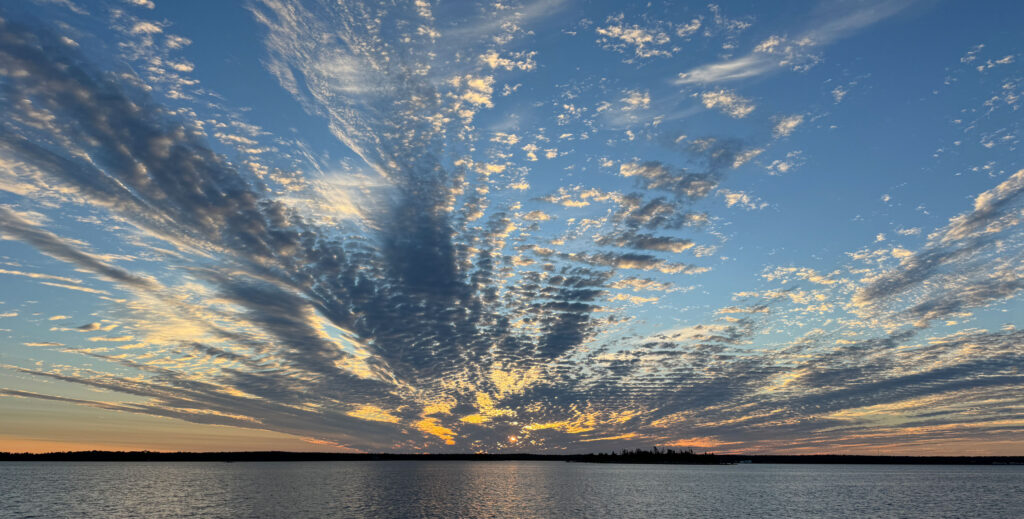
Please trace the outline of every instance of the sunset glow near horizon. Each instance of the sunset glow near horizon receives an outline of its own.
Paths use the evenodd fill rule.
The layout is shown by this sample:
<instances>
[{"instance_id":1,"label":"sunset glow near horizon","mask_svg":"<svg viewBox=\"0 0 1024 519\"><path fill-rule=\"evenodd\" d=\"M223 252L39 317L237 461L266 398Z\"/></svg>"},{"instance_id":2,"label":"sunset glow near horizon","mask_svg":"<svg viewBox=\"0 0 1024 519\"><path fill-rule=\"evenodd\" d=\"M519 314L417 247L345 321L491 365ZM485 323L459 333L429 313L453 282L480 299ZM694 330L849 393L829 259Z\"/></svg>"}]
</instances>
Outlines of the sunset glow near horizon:
<instances>
[{"instance_id":1,"label":"sunset glow near horizon","mask_svg":"<svg viewBox=\"0 0 1024 519\"><path fill-rule=\"evenodd\" d=\"M252 0L248 2L32 0L0 6L0 451L117 450L330 450L420 452L596 452L657 445L720 452L1024 455L1024 172L1019 145L1024 101L1022 2L880 1L665 3L562 0L525 2Z\"/></svg>"}]
</instances>

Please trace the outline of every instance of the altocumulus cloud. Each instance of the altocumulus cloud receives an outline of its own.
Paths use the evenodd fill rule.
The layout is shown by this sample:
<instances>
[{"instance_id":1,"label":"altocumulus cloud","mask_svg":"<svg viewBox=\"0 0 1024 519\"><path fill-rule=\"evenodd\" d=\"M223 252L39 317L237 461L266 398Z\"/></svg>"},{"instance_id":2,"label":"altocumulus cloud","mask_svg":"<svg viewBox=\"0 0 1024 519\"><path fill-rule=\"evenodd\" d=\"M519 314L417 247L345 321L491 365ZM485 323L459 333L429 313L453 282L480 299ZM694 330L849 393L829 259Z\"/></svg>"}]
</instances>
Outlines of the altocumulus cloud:
<instances>
[{"instance_id":1,"label":"altocumulus cloud","mask_svg":"<svg viewBox=\"0 0 1024 519\"><path fill-rule=\"evenodd\" d=\"M669 85L703 85L683 103L732 124L760 124L764 143L718 130L714 136L679 138L648 112L663 93L642 84L599 92L636 115L627 141L599 128L600 101L585 107L573 87L556 98L560 112L534 127L487 118L520 92L517 81L546 67L544 49L533 50L530 23L544 23L541 3L447 14L424 2L391 5L263 0L248 8L262 32L267 72L338 142L380 179L382 195L358 211L359 221L318 222L285 186L283 174L253 158L273 151L304 157L305 146L254 131L239 137L170 102L189 102L185 76L164 74L177 94L162 97L131 72L113 72L61 38L59 26L0 14L0 105L6 114L0 135L5 190L17 204L0 206L0 232L104 285L95 293L119 319L92 317L56 340L24 340L22 344L89 360L90 364L3 364L3 370L126 395L124 401L102 401L10 388L0 390L8 398L33 398L211 424L271 430L357 449L587 449L633 444L804 450L886 443L912 435L921 447L981 434L1004 439L1020 432L1021 331L974 329L941 335L928 326L1016 297L1024 286L1019 259L1022 171L1010 175L976 197L973 208L934 231L918 248L851 252L854 262L825 275L795 267L768 269L763 286L737 292L698 321L673 319L681 297L721 264L711 253L729 239L712 193L747 194L723 189L761 153L802 134L813 113L761 121L752 101L723 84L784 67L805 70L819 62L813 50L900 10L844 12L802 38L764 40L750 55L694 68ZM625 53L628 68L675 56L679 38L730 42L750 24L724 18L715 6L713 19L639 25L612 14L596 28L599 48ZM571 143L603 138L618 158L600 160L605 173L575 176L576 186L552 185L544 167L577 153ZM68 227L15 206L59 213L87 210L114 224L104 238L82 239ZM179 49L185 45L167 23L119 19L124 37ZM81 280L11 268L0 273L75 288ZM667 145L650 158L614 149L638 137ZM218 150L217 142L243 145L247 159L235 162ZM136 255L99 253L107 240L120 240ZM191 60L168 64L176 75L195 71ZM555 144L544 126L559 128Z\"/></svg>"}]
</instances>

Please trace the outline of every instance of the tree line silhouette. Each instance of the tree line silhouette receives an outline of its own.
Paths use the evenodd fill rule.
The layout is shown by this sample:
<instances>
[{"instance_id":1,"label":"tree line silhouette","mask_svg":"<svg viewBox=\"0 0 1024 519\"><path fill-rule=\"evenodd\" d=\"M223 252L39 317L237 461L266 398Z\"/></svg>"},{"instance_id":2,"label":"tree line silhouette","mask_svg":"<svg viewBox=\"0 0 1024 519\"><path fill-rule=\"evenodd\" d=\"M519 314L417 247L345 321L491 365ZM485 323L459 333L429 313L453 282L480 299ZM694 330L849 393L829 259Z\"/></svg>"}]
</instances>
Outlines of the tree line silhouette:
<instances>
[{"instance_id":1,"label":"tree line silhouette","mask_svg":"<svg viewBox=\"0 0 1024 519\"><path fill-rule=\"evenodd\" d=\"M568 461L599 463L634 463L657 464L689 464L712 465L726 463L722 458L711 453L696 454L692 449L680 450L675 450L671 448L660 449L656 445L649 450L639 449L623 449L619 452L588 454L569 456Z\"/></svg>"},{"instance_id":2,"label":"tree line silhouette","mask_svg":"<svg viewBox=\"0 0 1024 519\"><path fill-rule=\"evenodd\" d=\"M422 454L402 453L345 453L268 451L246 452L164 452L142 451L74 451L43 453L22 453L0 452L0 461L86 461L185 462L280 462L313 461L444 461L557 461L591 463L719 465L746 462L754 463L801 464L875 464L1024 465L1024 456L899 456L826 454L822 455L758 455L695 453L692 449L678 450L655 447L648 449L624 449L618 452L577 454L479 453Z\"/></svg>"}]
</instances>

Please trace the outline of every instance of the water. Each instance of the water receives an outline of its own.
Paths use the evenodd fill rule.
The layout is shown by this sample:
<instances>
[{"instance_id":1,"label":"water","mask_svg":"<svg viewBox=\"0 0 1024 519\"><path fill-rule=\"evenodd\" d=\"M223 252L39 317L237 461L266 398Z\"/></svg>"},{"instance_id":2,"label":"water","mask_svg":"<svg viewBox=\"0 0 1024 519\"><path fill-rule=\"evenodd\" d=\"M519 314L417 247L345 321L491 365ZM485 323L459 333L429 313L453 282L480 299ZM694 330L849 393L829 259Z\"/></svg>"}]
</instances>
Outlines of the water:
<instances>
[{"instance_id":1,"label":"water","mask_svg":"<svg viewBox=\"0 0 1024 519\"><path fill-rule=\"evenodd\" d=\"M0 462L0 517L41 517L154 518L177 517L231 518L424 517L595 517L652 519L662 517L844 517L917 517L1024 518L1024 466L790 465L682 466L592 464L556 462L362 461L350 462L204 463Z\"/></svg>"}]
</instances>

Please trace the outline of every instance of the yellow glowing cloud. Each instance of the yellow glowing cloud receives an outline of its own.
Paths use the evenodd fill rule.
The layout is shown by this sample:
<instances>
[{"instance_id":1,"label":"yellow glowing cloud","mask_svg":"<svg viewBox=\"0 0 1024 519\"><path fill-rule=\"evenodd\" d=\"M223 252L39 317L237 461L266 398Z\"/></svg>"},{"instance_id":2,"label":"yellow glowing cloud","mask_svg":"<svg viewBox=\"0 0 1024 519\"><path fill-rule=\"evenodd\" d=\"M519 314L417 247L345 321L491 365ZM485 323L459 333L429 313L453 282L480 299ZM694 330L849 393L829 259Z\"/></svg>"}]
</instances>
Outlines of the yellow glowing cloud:
<instances>
[{"instance_id":1,"label":"yellow glowing cloud","mask_svg":"<svg viewBox=\"0 0 1024 519\"><path fill-rule=\"evenodd\" d=\"M511 369L507 371L497 367L492 367L489 378L498 391L498 396L503 397L506 395L516 395L521 394L529 387L541 379L542 374L540 366L535 366L527 370L519 370Z\"/></svg>"},{"instance_id":2,"label":"yellow glowing cloud","mask_svg":"<svg viewBox=\"0 0 1024 519\"><path fill-rule=\"evenodd\" d=\"M92 337L87 340L93 342L126 342L134 340L133 336L127 335L129 336L105 337Z\"/></svg>"},{"instance_id":3,"label":"yellow glowing cloud","mask_svg":"<svg viewBox=\"0 0 1024 519\"><path fill-rule=\"evenodd\" d=\"M261 424L264 423L260 419L244 415L219 411L212 409L182 408L180 406L176 411L193 415L206 415L223 417L235 420L257 424Z\"/></svg>"},{"instance_id":4,"label":"yellow glowing cloud","mask_svg":"<svg viewBox=\"0 0 1024 519\"><path fill-rule=\"evenodd\" d=\"M763 389L764 392L774 392L788 389L792 385L799 385L798 382L802 377L810 373L811 371L807 369L802 369L791 372L783 373L773 376L770 380L770 385Z\"/></svg>"},{"instance_id":5,"label":"yellow glowing cloud","mask_svg":"<svg viewBox=\"0 0 1024 519\"><path fill-rule=\"evenodd\" d=\"M451 414L451 408L455 406L455 402L448 399L443 399L427 404L423 409L422 415L427 416L435 414Z\"/></svg>"},{"instance_id":6,"label":"yellow glowing cloud","mask_svg":"<svg viewBox=\"0 0 1024 519\"><path fill-rule=\"evenodd\" d=\"M376 406L368 404L364 404L346 413L347 415L364 420L392 423L397 423L401 420L386 410Z\"/></svg>"},{"instance_id":7,"label":"yellow glowing cloud","mask_svg":"<svg viewBox=\"0 0 1024 519\"><path fill-rule=\"evenodd\" d=\"M613 425L625 423L642 413L637 410L628 410L608 412L603 412L588 410L581 412L573 408L574 417L565 420L525 425L524 430L539 430L550 429L572 434L577 434L595 430L600 425Z\"/></svg>"},{"instance_id":8,"label":"yellow glowing cloud","mask_svg":"<svg viewBox=\"0 0 1024 519\"><path fill-rule=\"evenodd\" d=\"M257 399L260 397L239 390L235 388L228 386L222 386L217 390L219 391L232 396L243 398L253 399Z\"/></svg>"},{"instance_id":9,"label":"yellow glowing cloud","mask_svg":"<svg viewBox=\"0 0 1024 519\"><path fill-rule=\"evenodd\" d=\"M455 443L454 439L456 435L454 431L440 424L437 418L427 417L413 424L415 428L423 432L437 437L445 441L446 445L454 445Z\"/></svg>"},{"instance_id":10,"label":"yellow glowing cloud","mask_svg":"<svg viewBox=\"0 0 1024 519\"><path fill-rule=\"evenodd\" d=\"M505 172L506 166L501 164L496 164L485 163L477 165L476 171L482 175L487 176L493 174Z\"/></svg>"},{"instance_id":11,"label":"yellow glowing cloud","mask_svg":"<svg viewBox=\"0 0 1024 519\"><path fill-rule=\"evenodd\" d=\"M524 427L525 430L537 430L552 429L572 434L576 434L589 431L594 430L596 424L588 423L585 421L564 421L549 422L530 424Z\"/></svg>"},{"instance_id":12,"label":"yellow glowing cloud","mask_svg":"<svg viewBox=\"0 0 1024 519\"><path fill-rule=\"evenodd\" d=\"M510 409L497 408L493 399L489 394L482 392L476 392L476 406L479 412L464 417L460 420L468 423L479 424L485 423L496 417L503 416L515 416L516 412Z\"/></svg>"},{"instance_id":13,"label":"yellow glowing cloud","mask_svg":"<svg viewBox=\"0 0 1024 519\"><path fill-rule=\"evenodd\" d=\"M608 299L613 302L620 301L627 301L634 304L642 304L657 301L660 299L657 297L647 297L635 296L628 294L619 293Z\"/></svg>"},{"instance_id":14,"label":"yellow glowing cloud","mask_svg":"<svg viewBox=\"0 0 1024 519\"><path fill-rule=\"evenodd\" d=\"M631 439L640 436L636 433L632 432L618 435L603 437L596 438L582 439L579 441L584 442L603 441L614 440Z\"/></svg>"},{"instance_id":15,"label":"yellow glowing cloud","mask_svg":"<svg viewBox=\"0 0 1024 519\"><path fill-rule=\"evenodd\" d=\"M682 422L687 419L684 412L677 412L663 417L650 423L650 427L665 428Z\"/></svg>"},{"instance_id":16,"label":"yellow glowing cloud","mask_svg":"<svg viewBox=\"0 0 1024 519\"><path fill-rule=\"evenodd\" d=\"M347 446L333 441L325 440L309 437L302 437L301 440L308 443L320 446L328 446L354 452L362 452L355 449L353 449Z\"/></svg>"}]
</instances>

